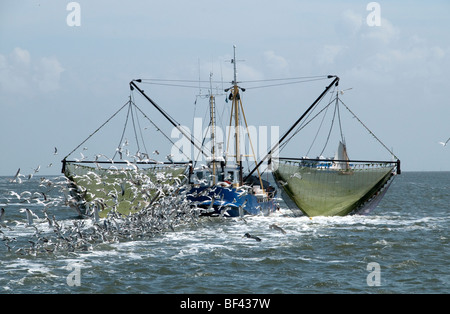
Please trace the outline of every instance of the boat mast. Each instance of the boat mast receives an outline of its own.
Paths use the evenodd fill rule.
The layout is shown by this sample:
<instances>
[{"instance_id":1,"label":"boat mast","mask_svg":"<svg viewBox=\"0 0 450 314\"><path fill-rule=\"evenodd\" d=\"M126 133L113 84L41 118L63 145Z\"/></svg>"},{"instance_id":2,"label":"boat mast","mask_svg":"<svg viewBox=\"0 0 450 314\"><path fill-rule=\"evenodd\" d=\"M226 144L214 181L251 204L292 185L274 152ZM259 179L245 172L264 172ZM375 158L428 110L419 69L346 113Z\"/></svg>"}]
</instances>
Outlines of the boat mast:
<instances>
[{"instance_id":1,"label":"boat mast","mask_svg":"<svg viewBox=\"0 0 450 314\"><path fill-rule=\"evenodd\" d=\"M242 157L249 157L253 156L256 166L256 158L249 132L244 110L239 92L239 90L245 92L244 88L238 86L237 77L237 67L236 50L236 46L234 45L233 59L231 61L233 64L234 74L234 78L232 84L233 86L225 90L225 92L232 90L231 94L232 98L232 107L230 121L230 127L231 129L233 116L234 116L234 126L235 130L234 134L235 138L235 151L236 163L239 168L239 184L242 186L249 176L244 179L242 161ZM240 149L240 116L241 112L245 124L248 136L249 141L249 145L252 151L252 155L242 155ZM264 191L264 188L261 176L258 168L258 176L262 190ZM228 150L228 144L227 147Z\"/></svg>"},{"instance_id":2,"label":"boat mast","mask_svg":"<svg viewBox=\"0 0 450 314\"><path fill-rule=\"evenodd\" d=\"M243 175L241 155L240 148L240 143L239 110L239 101L240 103L239 87L237 83L237 74L236 45L233 45L233 59L231 59L231 63L233 64L234 74L232 85L234 85L231 88L225 89L225 92L232 90L232 101L231 120L234 115L234 126L235 130L234 134L235 138L235 153L236 163L239 168L239 181L240 185L243 185ZM231 122L230 125L231 128Z\"/></svg>"},{"instance_id":3,"label":"boat mast","mask_svg":"<svg viewBox=\"0 0 450 314\"><path fill-rule=\"evenodd\" d=\"M243 185L242 178L242 165L240 149L240 143L239 120L239 98L240 100L239 92L239 88L237 84L237 70L236 62L237 64L236 55L236 47L234 44L233 48L234 50L232 62L234 67L233 93L233 102L235 121L235 144L236 162L239 167L239 175L240 185Z\"/></svg>"},{"instance_id":4,"label":"boat mast","mask_svg":"<svg viewBox=\"0 0 450 314\"><path fill-rule=\"evenodd\" d=\"M213 179L213 184L216 184L216 168L215 143L215 98L212 91L212 73L210 73L210 98L209 96L210 104L210 111L211 131L211 139L212 145L211 149L212 157Z\"/></svg>"}]
</instances>

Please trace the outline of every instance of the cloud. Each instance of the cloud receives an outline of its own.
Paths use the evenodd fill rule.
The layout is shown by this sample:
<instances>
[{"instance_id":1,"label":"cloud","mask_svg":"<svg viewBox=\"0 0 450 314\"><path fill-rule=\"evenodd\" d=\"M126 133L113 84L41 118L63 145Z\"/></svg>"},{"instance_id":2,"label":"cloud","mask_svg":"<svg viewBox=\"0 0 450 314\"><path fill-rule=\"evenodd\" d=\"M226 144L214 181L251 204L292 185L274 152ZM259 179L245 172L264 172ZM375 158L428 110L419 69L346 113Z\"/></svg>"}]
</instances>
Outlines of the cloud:
<instances>
[{"instance_id":1,"label":"cloud","mask_svg":"<svg viewBox=\"0 0 450 314\"><path fill-rule=\"evenodd\" d=\"M60 63L56 57L42 57L34 61L29 51L16 46L8 56L0 55L0 92L7 94L15 94L26 95L31 97L37 94L47 93L55 91L59 89L59 85L61 74L64 70Z\"/></svg>"},{"instance_id":2,"label":"cloud","mask_svg":"<svg viewBox=\"0 0 450 314\"><path fill-rule=\"evenodd\" d=\"M26 67L30 65L31 59L30 53L26 50L16 47L13 51L11 55L11 61L16 65L20 66L24 66Z\"/></svg>"},{"instance_id":3,"label":"cloud","mask_svg":"<svg viewBox=\"0 0 450 314\"><path fill-rule=\"evenodd\" d=\"M366 16L361 13L357 13L352 10L344 10L335 25L336 34L342 39L362 40L371 41L375 41L379 44L387 44L399 38L400 30L392 24L389 20L381 16L381 22L380 26L369 26L366 20Z\"/></svg>"},{"instance_id":4,"label":"cloud","mask_svg":"<svg viewBox=\"0 0 450 314\"><path fill-rule=\"evenodd\" d=\"M54 57L42 57L36 67L37 70L34 77L38 83L38 87L40 91L45 92L49 92L57 90L59 87L60 75L64 70L58 60Z\"/></svg>"},{"instance_id":5,"label":"cloud","mask_svg":"<svg viewBox=\"0 0 450 314\"><path fill-rule=\"evenodd\" d=\"M377 41L383 44L388 44L398 39L400 32L390 21L384 18L381 18L381 25L373 27L368 27L366 32L361 35L363 39L369 39L367 40Z\"/></svg>"},{"instance_id":6,"label":"cloud","mask_svg":"<svg viewBox=\"0 0 450 314\"><path fill-rule=\"evenodd\" d=\"M285 74L288 70L288 66L289 66L288 62L284 57L277 55L276 55L274 51L270 50L271 51L266 51L264 52L264 56L266 63L266 64L270 69L276 73L278 73Z\"/></svg>"},{"instance_id":7,"label":"cloud","mask_svg":"<svg viewBox=\"0 0 450 314\"><path fill-rule=\"evenodd\" d=\"M325 45L322 49L318 56L318 61L319 65L326 65L333 64L338 55L342 54L344 50L348 47L341 45Z\"/></svg>"},{"instance_id":8,"label":"cloud","mask_svg":"<svg viewBox=\"0 0 450 314\"><path fill-rule=\"evenodd\" d=\"M341 15L336 24L335 28L338 34L344 37L357 35L360 31L363 25L364 19L362 15L355 12L351 10L345 10Z\"/></svg>"},{"instance_id":9,"label":"cloud","mask_svg":"<svg viewBox=\"0 0 450 314\"><path fill-rule=\"evenodd\" d=\"M417 45L417 46L407 49L396 48L377 53L373 58L373 63L382 65L384 66L380 69L386 72L396 72L399 77L413 79L430 79L437 76L444 75L444 72L449 61L448 59L449 55L447 51L438 46Z\"/></svg>"},{"instance_id":10,"label":"cloud","mask_svg":"<svg viewBox=\"0 0 450 314\"><path fill-rule=\"evenodd\" d=\"M363 77L371 77L370 81L377 80L381 82L392 83L404 78L417 79L423 79L443 74L443 65L449 63L449 49L439 43L430 44L429 40L402 28L381 15L381 26L371 26L367 24L366 19L367 11L358 12L351 10L344 10L336 20L335 27L336 37L331 41L324 43L318 48L315 60L317 65L325 67L335 66L337 71L342 74L350 74L350 79L359 80Z\"/></svg>"}]
</instances>

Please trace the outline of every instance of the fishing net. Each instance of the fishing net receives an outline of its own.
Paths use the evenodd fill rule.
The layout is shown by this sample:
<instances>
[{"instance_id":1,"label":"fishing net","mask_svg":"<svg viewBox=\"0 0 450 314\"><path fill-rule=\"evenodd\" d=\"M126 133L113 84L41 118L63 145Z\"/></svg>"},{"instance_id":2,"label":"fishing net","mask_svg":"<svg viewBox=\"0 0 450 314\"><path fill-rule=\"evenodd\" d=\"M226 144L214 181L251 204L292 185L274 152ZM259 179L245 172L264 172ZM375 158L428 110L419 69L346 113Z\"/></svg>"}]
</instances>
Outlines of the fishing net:
<instances>
[{"instance_id":1,"label":"fishing net","mask_svg":"<svg viewBox=\"0 0 450 314\"><path fill-rule=\"evenodd\" d=\"M107 167L97 162L93 165L83 164L82 162L68 161L64 161L63 166L63 172L70 181L69 191L73 201L71 205L81 214L86 214L93 206L97 207L100 217L105 217L111 209L124 215L133 214L150 205L156 198L166 194L172 193L183 185L190 165L185 163L175 164L157 164L149 165L145 164L120 162L107 163Z\"/></svg>"},{"instance_id":2,"label":"fishing net","mask_svg":"<svg viewBox=\"0 0 450 314\"><path fill-rule=\"evenodd\" d=\"M375 162L346 160L338 161L326 161L319 159L285 160L278 161L274 174L279 184L288 196L306 216L341 216L364 210L365 206L371 204L372 200L381 194L395 174L398 166L398 162L382 161ZM338 163L346 163L348 167L338 167Z\"/></svg>"},{"instance_id":3,"label":"fishing net","mask_svg":"<svg viewBox=\"0 0 450 314\"><path fill-rule=\"evenodd\" d=\"M331 86L328 86L324 93L308 109L296 123L289 131L294 130L293 134L286 133L283 137L287 140L279 145L281 150L300 132L309 132L300 139L312 141L307 151L302 152L301 156L310 156L317 148L321 148L316 156L321 156L316 159L304 158L279 158L275 163L274 174L284 196L286 205L296 214L300 212L308 216L342 216L355 213L367 214L379 203L396 174L400 174L400 161L395 155L342 101L339 97L344 91L335 90L331 92L330 100L327 104L319 102ZM384 148L390 155L393 161L350 160L347 152L344 128L344 118L349 124L356 121L363 126L370 136ZM323 158L329 144L333 142L339 137L339 146L334 158ZM362 144L357 132L351 132L358 135L352 138L353 147L365 147L369 141L365 140ZM351 117L344 117L341 106L345 108ZM357 145L358 140L361 144Z\"/></svg>"},{"instance_id":4,"label":"fishing net","mask_svg":"<svg viewBox=\"0 0 450 314\"><path fill-rule=\"evenodd\" d=\"M151 158L144 140L145 139L155 146L158 142L156 137L163 137L183 154L179 146L147 115L135 104L133 94L130 94L129 100L66 156L62 161L62 172L69 180L69 204L82 216L86 214L98 213L100 217L106 217L111 210L126 215L132 214L149 207L157 198L170 194L182 187L187 178L190 161L184 162L174 162L172 153L165 158L171 162L162 162ZM118 146L115 149L114 155L110 158L102 154L95 155L95 160L89 158L81 152L82 159L68 160L69 156L82 149L83 145L114 119L121 112L126 113L125 119ZM110 129L107 138L111 138L112 130L121 130L116 127ZM97 146L108 146L105 141L97 142ZM160 153L155 149L151 156L156 158ZM143 117L147 124L146 128L140 122ZM142 133L147 129L146 136ZM172 124L178 125L171 119ZM149 133L151 129L154 133ZM184 156L189 160L188 156Z\"/></svg>"}]
</instances>

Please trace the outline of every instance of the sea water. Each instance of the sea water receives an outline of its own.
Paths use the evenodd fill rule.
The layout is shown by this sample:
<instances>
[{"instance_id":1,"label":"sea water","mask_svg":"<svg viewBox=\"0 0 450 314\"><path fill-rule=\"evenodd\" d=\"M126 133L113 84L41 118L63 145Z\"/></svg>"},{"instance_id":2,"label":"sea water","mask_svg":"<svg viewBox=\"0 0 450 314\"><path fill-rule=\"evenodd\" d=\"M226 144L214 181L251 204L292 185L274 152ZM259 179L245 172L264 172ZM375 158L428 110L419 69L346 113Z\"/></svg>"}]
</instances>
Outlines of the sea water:
<instances>
[{"instance_id":1,"label":"sea water","mask_svg":"<svg viewBox=\"0 0 450 314\"><path fill-rule=\"evenodd\" d=\"M42 204L30 203L10 192L20 193L24 191L48 193L47 198L62 198L60 189L49 189L43 191L42 178L22 179L22 183L12 183L8 177L0 177L0 206L6 210L5 220L10 228L0 227L0 293L80 293L247 294L355 293L450 293L449 239L450 205L450 172L405 172L396 178L381 204L369 216L323 217L294 217L285 206L268 218L260 216L228 219L201 218L197 223L180 226L152 238L100 243L85 251L30 254L15 252L17 247L30 247L35 229L27 225L26 214L20 210L29 207L37 216L34 223L41 229L47 224L42 216ZM69 224L76 220L75 212L63 204L47 208L48 215L54 215L58 221ZM5 237L15 240L9 244L16 247L7 251ZM244 237L245 232L259 237L262 241ZM286 233L269 227L272 223L281 227ZM49 177L49 181L59 181L61 177Z\"/></svg>"}]
</instances>

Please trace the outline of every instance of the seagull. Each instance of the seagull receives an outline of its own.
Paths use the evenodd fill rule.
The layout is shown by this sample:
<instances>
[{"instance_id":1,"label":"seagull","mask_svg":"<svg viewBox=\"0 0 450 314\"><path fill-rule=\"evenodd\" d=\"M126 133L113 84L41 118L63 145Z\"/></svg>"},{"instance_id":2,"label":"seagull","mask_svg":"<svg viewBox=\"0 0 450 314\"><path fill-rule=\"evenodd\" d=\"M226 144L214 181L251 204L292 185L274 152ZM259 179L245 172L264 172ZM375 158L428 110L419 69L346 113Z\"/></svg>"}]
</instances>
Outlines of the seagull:
<instances>
[{"instance_id":1,"label":"seagull","mask_svg":"<svg viewBox=\"0 0 450 314\"><path fill-rule=\"evenodd\" d=\"M37 219L38 218L30 209L26 208L25 209L21 209L20 212L26 212L26 213L28 224L26 225L31 226L33 225L33 217L34 215Z\"/></svg>"},{"instance_id":2,"label":"seagull","mask_svg":"<svg viewBox=\"0 0 450 314\"><path fill-rule=\"evenodd\" d=\"M98 223L99 221L99 216L97 204L94 204L93 210L94 218L95 223Z\"/></svg>"},{"instance_id":3,"label":"seagull","mask_svg":"<svg viewBox=\"0 0 450 314\"><path fill-rule=\"evenodd\" d=\"M213 197L210 197L211 201L209 206L208 207L206 212L209 213L211 213L215 211L214 208L215 196L211 196Z\"/></svg>"},{"instance_id":4,"label":"seagull","mask_svg":"<svg viewBox=\"0 0 450 314\"><path fill-rule=\"evenodd\" d=\"M297 173L295 173L289 177L292 178L294 177L301 180L302 178L301 174L296 172Z\"/></svg>"},{"instance_id":5,"label":"seagull","mask_svg":"<svg viewBox=\"0 0 450 314\"><path fill-rule=\"evenodd\" d=\"M17 192L13 191L9 191L9 194L15 196L20 200L21 196L21 194L20 196Z\"/></svg>"},{"instance_id":6,"label":"seagull","mask_svg":"<svg viewBox=\"0 0 450 314\"><path fill-rule=\"evenodd\" d=\"M271 224L269 227L270 229L274 229L279 231L284 234L286 234L286 231L277 225L275 224Z\"/></svg>"},{"instance_id":7,"label":"seagull","mask_svg":"<svg viewBox=\"0 0 450 314\"><path fill-rule=\"evenodd\" d=\"M261 242L261 239L259 237L251 235L252 234L246 233L245 232L244 237L255 239L257 242Z\"/></svg>"},{"instance_id":8,"label":"seagull","mask_svg":"<svg viewBox=\"0 0 450 314\"><path fill-rule=\"evenodd\" d=\"M446 142L439 142L439 144L441 144L444 148L450 140L450 138L448 138Z\"/></svg>"},{"instance_id":9,"label":"seagull","mask_svg":"<svg viewBox=\"0 0 450 314\"><path fill-rule=\"evenodd\" d=\"M0 225L4 225L5 211L5 209L3 208L1 208L0 213Z\"/></svg>"},{"instance_id":10,"label":"seagull","mask_svg":"<svg viewBox=\"0 0 450 314\"><path fill-rule=\"evenodd\" d=\"M120 159L123 159L122 154L122 148L120 147L119 146L116 150L119 154Z\"/></svg>"},{"instance_id":11,"label":"seagull","mask_svg":"<svg viewBox=\"0 0 450 314\"><path fill-rule=\"evenodd\" d=\"M19 177L20 175L20 168L19 168L16 173L14 177L12 177L14 178L9 181L12 182L16 182L17 179L19 179L19 184L20 182L21 181Z\"/></svg>"},{"instance_id":12,"label":"seagull","mask_svg":"<svg viewBox=\"0 0 450 314\"><path fill-rule=\"evenodd\" d=\"M231 208L227 206L220 210L220 217L223 217L225 215L229 216L227 214L227 211Z\"/></svg>"},{"instance_id":13,"label":"seagull","mask_svg":"<svg viewBox=\"0 0 450 314\"><path fill-rule=\"evenodd\" d=\"M128 166L132 167L134 170L134 171L138 171L138 168L136 164L131 162L127 160L125 160Z\"/></svg>"}]
</instances>

